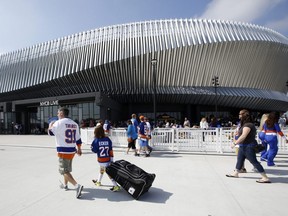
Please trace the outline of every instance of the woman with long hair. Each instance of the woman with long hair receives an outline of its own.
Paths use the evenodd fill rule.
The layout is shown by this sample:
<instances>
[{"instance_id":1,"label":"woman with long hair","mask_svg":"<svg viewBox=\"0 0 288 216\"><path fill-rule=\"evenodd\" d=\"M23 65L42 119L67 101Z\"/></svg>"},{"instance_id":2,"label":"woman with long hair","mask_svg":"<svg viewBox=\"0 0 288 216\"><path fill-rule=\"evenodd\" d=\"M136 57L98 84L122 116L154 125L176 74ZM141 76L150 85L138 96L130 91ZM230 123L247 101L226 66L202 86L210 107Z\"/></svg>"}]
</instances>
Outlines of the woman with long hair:
<instances>
[{"instance_id":1,"label":"woman with long hair","mask_svg":"<svg viewBox=\"0 0 288 216\"><path fill-rule=\"evenodd\" d=\"M253 122L253 119L250 114L248 110L244 109L240 111L239 116L240 121L239 136L238 138L233 145L239 145L239 149L237 157L236 169L235 169L234 173L225 175L228 177L231 177L238 178L241 170L244 164L245 159L248 159L251 164L255 167L260 174L261 174L262 178L256 181L258 183L271 183L271 182L267 176L263 167L257 160L256 156L255 147L257 144L257 142L255 138L256 136L256 128Z\"/></svg>"},{"instance_id":2,"label":"woman with long hair","mask_svg":"<svg viewBox=\"0 0 288 216\"><path fill-rule=\"evenodd\" d=\"M259 132L258 131L258 136L262 143L262 144L265 148L264 150L260 152L260 160L262 161L267 159L264 159L267 152L267 146L268 148L267 141L265 139L265 134L264 125L267 119L269 114L268 113L264 113L266 114L263 114L261 118L260 123L258 130Z\"/></svg>"},{"instance_id":3,"label":"woman with long hair","mask_svg":"<svg viewBox=\"0 0 288 216\"><path fill-rule=\"evenodd\" d=\"M275 166L274 159L276 156L278 152L278 139L277 134L281 135L280 136L285 138L285 137L279 126L278 122L278 118L275 112L270 112L272 113L269 113L268 117L265 122L263 126L262 133L264 137L265 138L261 141L267 143L269 147L269 149L265 152L262 154L261 152L261 161L267 161L267 165L270 166Z\"/></svg>"}]
</instances>

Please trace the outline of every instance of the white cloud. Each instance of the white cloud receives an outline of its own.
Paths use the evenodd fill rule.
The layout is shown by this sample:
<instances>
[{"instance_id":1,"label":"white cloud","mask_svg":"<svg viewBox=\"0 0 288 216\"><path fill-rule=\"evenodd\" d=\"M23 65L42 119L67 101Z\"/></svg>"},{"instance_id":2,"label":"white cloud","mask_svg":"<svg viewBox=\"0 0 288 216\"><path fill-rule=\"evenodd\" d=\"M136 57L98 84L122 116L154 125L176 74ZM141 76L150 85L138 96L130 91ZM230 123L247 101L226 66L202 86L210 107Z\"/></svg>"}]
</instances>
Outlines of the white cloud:
<instances>
[{"instance_id":1,"label":"white cloud","mask_svg":"<svg viewBox=\"0 0 288 216\"><path fill-rule=\"evenodd\" d=\"M199 18L228 20L244 22L251 22L264 15L267 11L271 9L284 0L212 0L207 6L206 11Z\"/></svg>"}]
</instances>

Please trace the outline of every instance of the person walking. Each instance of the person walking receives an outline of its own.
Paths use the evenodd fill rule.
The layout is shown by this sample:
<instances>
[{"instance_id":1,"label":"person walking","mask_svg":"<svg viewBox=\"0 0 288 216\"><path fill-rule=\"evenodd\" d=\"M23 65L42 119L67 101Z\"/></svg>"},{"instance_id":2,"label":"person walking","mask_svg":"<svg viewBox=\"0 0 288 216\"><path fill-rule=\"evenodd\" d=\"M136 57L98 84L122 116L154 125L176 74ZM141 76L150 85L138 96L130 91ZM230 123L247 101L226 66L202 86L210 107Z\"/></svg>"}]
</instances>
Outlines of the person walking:
<instances>
[{"instance_id":1,"label":"person walking","mask_svg":"<svg viewBox=\"0 0 288 216\"><path fill-rule=\"evenodd\" d=\"M269 147L269 148L265 153L261 154L261 161L267 161L267 166L275 166L274 159L276 156L278 152L278 139L277 134L278 134L283 138L285 139L285 137L279 126L277 117L275 112L270 112L267 118L267 119L264 124L263 127L262 133L264 134L264 138L262 142L267 143L267 144Z\"/></svg>"},{"instance_id":2,"label":"person walking","mask_svg":"<svg viewBox=\"0 0 288 216\"><path fill-rule=\"evenodd\" d=\"M105 134L104 130L102 126L97 126L94 130L94 134L95 138L92 143L91 146L91 151L97 154L97 160L100 166L100 172L98 178L99 179L94 180L93 178L92 182L97 186L101 186L101 182L103 177L104 172L106 171L106 167L113 163L114 154L113 153L112 142L109 137L105 136ZM117 184L114 179L113 179L108 175L113 185L113 186L110 190L114 192L118 191L121 189L120 188Z\"/></svg>"},{"instance_id":3,"label":"person walking","mask_svg":"<svg viewBox=\"0 0 288 216\"><path fill-rule=\"evenodd\" d=\"M202 130L207 130L209 127L209 125L205 117L203 117L203 119L202 117L199 125ZM205 136L207 133L206 132L202 132L202 139L204 143L205 141Z\"/></svg>"},{"instance_id":4,"label":"person walking","mask_svg":"<svg viewBox=\"0 0 288 216\"><path fill-rule=\"evenodd\" d=\"M138 123L136 114L132 114L131 117L131 121L135 128L137 133L138 133L138 126L139 124Z\"/></svg>"},{"instance_id":5,"label":"person walking","mask_svg":"<svg viewBox=\"0 0 288 216\"><path fill-rule=\"evenodd\" d=\"M240 121L237 125L236 129L235 129L234 144L235 142L239 137L239 130L241 127ZM243 165L240 171L238 172L243 173L247 173L247 171L245 167L245 161L244 159ZM239 150L239 146L238 144L236 145L232 145L232 148L235 148L236 157L238 154Z\"/></svg>"},{"instance_id":6,"label":"person walking","mask_svg":"<svg viewBox=\"0 0 288 216\"><path fill-rule=\"evenodd\" d=\"M227 178L228 177L238 178L240 172L243 167L245 159L248 159L251 164L255 167L260 174L261 174L262 178L256 181L258 183L271 183L271 182L267 176L265 171L263 167L257 160L256 156L255 147L257 144L257 142L255 138L256 136L256 129L254 123L253 125L253 120L248 110L244 109L240 111L239 116L240 121L239 136L238 138L232 146L239 145L239 149L238 153L237 158L236 168L232 174L226 174Z\"/></svg>"},{"instance_id":7,"label":"person walking","mask_svg":"<svg viewBox=\"0 0 288 216\"><path fill-rule=\"evenodd\" d=\"M68 182L74 186L76 190L76 198L80 198L83 189L83 185L78 184L77 182L71 174L72 170L72 161L76 152L80 157L82 154L81 145L82 143L79 131L79 127L77 123L72 120L73 119L68 118L69 112L68 108L64 107L60 107L57 114L59 120L53 121L49 124L48 134L55 137L57 150L59 159L59 173L63 176L65 184L61 183L60 187L68 191Z\"/></svg>"},{"instance_id":8,"label":"person walking","mask_svg":"<svg viewBox=\"0 0 288 216\"><path fill-rule=\"evenodd\" d=\"M110 136L111 125L109 121L110 120L105 120L104 125L103 123L103 128L106 136Z\"/></svg>"},{"instance_id":9,"label":"person walking","mask_svg":"<svg viewBox=\"0 0 288 216\"><path fill-rule=\"evenodd\" d=\"M139 118L141 122L139 125L139 129L138 133L139 139L139 144L140 148L139 152L143 151L145 155L145 157L149 157L150 155L148 149L148 141L150 138L148 135L148 130L146 122L144 120L145 117L144 116L140 116Z\"/></svg>"},{"instance_id":10,"label":"person walking","mask_svg":"<svg viewBox=\"0 0 288 216\"><path fill-rule=\"evenodd\" d=\"M148 154L150 155L153 150L153 148L149 145L149 141L152 137L152 130L151 125L149 121L149 118L148 117L144 117L144 120L147 126L147 134L149 138L147 141L148 142L147 144Z\"/></svg>"},{"instance_id":11,"label":"person walking","mask_svg":"<svg viewBox=\"0 0 288 216\"><path fill-rule=\"evenodd\" d=\"M128 120L127 123L128 123L127 134L128 147L126 151L126 154L128 154L131 147L133 151L134 149L134 154L135 156L139 156L138 152L137 154L136 145L136 141L138 137L138 135L134 126L131 120Z\"/></svg>"},{"instance_id":12,"label":"person walking","mask_svg":"<svg viewBox=\"0 0 288 216\"><path fill-rule=\"evenodd\" d=\"M265 113L261 116L260 123L258 130L258 137L261 141L262 145L266 148L264 150L260 152L260 159L261 161L268 160L266 159L268 158L264 159L266 154L267 154L268 146L267 141L265 139L265 134L264 125L267 119L269 114L267 113Z\"/></svg>"}]
</instances>

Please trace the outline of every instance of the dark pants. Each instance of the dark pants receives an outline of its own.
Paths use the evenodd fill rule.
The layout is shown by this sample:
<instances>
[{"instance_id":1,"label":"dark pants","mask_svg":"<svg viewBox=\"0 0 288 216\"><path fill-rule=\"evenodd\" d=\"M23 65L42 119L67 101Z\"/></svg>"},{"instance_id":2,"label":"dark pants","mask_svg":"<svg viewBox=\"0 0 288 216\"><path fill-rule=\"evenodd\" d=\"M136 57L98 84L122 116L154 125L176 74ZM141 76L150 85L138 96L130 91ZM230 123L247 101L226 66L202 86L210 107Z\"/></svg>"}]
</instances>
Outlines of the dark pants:
<instances>
[{"instance_id":1,"label":"dark pants","mask_svg":"<svg viewBox=\"0 0 288 216\"><path fill-rule=\"evenodd\" d=\"M243 166L245 159L249 160L250 163L257 169L259 173L263 173L265 172L261 164L257 161L255 149L253 144L249 144L245 145L244 144L239 146L239 151L237 157L236 169L239 171Z\"/></svg>"},{"instance_id":2,"label":"dark pants","mask_svg":"<svg viewBox=\"0 0 288 216\"><path fill-rule=\"evenodd\" d=\"M136 149L136 144L135 146L136 139L133 139L135 140L131 140L133 141L128 143L128 148L132 148L133 150Z\"/></svg>"}]
</instances>

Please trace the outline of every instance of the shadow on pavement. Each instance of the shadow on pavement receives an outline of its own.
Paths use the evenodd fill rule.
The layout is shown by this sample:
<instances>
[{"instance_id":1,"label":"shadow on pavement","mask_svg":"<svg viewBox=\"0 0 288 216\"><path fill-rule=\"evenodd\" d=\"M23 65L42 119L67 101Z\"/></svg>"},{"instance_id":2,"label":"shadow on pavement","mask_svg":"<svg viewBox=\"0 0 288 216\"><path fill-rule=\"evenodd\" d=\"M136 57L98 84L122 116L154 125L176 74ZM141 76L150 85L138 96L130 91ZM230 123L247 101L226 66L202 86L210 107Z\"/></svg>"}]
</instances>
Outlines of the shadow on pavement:
<instances>
[{"instance_id":1,"label":"shadow on pavement","mask_svg":"<svg viewBox=\"0 0 288 216\"><path fill-rule=\"evenodd\" d=\"M89 200L106 199L113 202L120 202L131 201L135 200L131 195L122 188L120 191L116 192L112 192L107 188L98 188L84 188L82 192L81 200ZM169 199L172 194L161 189L153 187L151 187L148 192L139 197L138 201L156 203L165 203Z\"/></svg>"}]
</instances>

